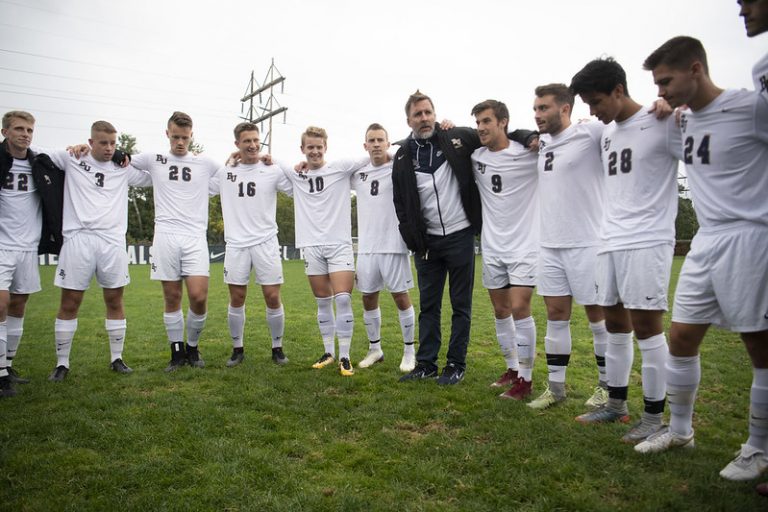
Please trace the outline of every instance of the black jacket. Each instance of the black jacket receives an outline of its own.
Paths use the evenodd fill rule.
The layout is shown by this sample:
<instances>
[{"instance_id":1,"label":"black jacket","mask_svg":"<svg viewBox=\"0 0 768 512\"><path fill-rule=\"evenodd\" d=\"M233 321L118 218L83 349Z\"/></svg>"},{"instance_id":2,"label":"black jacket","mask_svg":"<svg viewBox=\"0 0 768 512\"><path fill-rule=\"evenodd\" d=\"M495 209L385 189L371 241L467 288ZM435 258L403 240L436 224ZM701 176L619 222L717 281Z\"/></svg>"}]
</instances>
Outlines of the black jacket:
<instances>
[{"instance_id":1,"label":"black jacket","mask_svg":"<svg viewBox=\"0 0 768 512\"><path fill-rule=\"evenodd\" d=\"M32 178L41 199L43 223L40 242L38 248L38 253L59 254L63 242L62 229L63 196L64 188L64 172L56 166L47 155L43 153L36 155L29 149L27 155L32 171ZM0 184L5 184L6 178L13 165L13 158L7 149L7 141L3 141L0 145Z\"/></svg>"}]
</instances>

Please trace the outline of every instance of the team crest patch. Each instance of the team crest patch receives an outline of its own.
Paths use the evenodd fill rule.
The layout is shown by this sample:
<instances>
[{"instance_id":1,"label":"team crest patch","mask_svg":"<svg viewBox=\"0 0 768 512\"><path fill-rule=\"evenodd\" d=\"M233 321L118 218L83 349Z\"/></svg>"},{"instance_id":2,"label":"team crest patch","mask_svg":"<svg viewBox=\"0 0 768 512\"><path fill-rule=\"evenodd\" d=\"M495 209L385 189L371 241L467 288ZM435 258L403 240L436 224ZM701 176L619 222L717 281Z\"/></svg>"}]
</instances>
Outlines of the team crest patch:
<instances>
[{"instance_id":1,"label":"team crest patch","mask_svg":"<svg viewBox=\"0 0 768 512\"><path fill-rule=\"evenodd\" d=\"M463 147L461 140L462 139L456 138L450 140L455 149L458 149Z\"/></svg>"},{"instance_id":2,"label":"team crest patch","mask_svg":"<svg viewBox=\"0 0 768 512\"><path fill-rule=\"evenodd\" d=\"M228 172L227 175L226 179L230 181L235 182L237 178L237 175L231 172Z\"/></svg>"},{"instance_id":3,"label":"team crest patch","mask_svg":"<svg viewBox=\"0 0 768 512\"><path fill-rule=\"evenodd\" d=\"M367 181L368 175L367 173L360 173L359 175L359 179L364 182Z\"/></svg>"},{"instance_id":4,"label":"team crest patch","mask_svg":"<svg viewBox=\"0 0 768 512\"><path fill-rule=\"evenodd\" d=\"M481 174L485 174L486 169L486 165L479 162L477 164L477 169Z\"/></svg>"},{"instance_id":5,"label":"team crest patch","mask_svg":"<svg viewBox=\"0 0 768 512\"><path fill-rule=\"evenodd\" d=\"M609 150L611 143L611 139L607 137L606 137L604 141L603 142L603 151L607 152Z\"/></svg>"},{"instance_id":6,"label":"team crest patch","mask_svg":"<svg viewBox=\"0 0 768 512\"><path fill-rule=\"evenodd\" d=\"M166 164L167 162L167 158L163 157L164 156L160 154L156 154L156 161L162 163L162 164Z\"/></svg>"},{"instance_id":7,"label":"team crest patch","mask_svg":"<svg viewBox=\"0 0 768 512\"><path fill-rule=\"evenodd\" d=\"M680 126L682 133L685 133L686 132L687 124L687 116L684 114L682 114L680 121Z\"/></svg>"}]
</instances>

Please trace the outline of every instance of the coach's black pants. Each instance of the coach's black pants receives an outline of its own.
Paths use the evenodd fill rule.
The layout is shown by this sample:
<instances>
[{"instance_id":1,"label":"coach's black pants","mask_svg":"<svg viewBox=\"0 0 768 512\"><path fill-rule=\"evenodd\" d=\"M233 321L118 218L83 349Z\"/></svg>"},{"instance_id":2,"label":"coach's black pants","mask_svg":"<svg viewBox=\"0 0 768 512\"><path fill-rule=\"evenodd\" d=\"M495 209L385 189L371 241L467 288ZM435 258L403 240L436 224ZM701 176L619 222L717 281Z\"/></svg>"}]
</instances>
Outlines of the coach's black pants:
<instances>
[{"instance_id":1,"label":"coach's black pants","mask_svg":"<svg viewBox=\"0 0 768 512\"><path fill-rule=\"evenodd\" d=\"M420 298L418 363L429 366L437 366L437 359L441 344L441 308L446 275L449 280L449 292L452 309L451 330L447 360L462 369L466 367L466 354L469 341L475 257L474 250L474 235L471 227L458 232L443 236L427 236L428 253L415 258Z\"/></svg>"}]
</instances>

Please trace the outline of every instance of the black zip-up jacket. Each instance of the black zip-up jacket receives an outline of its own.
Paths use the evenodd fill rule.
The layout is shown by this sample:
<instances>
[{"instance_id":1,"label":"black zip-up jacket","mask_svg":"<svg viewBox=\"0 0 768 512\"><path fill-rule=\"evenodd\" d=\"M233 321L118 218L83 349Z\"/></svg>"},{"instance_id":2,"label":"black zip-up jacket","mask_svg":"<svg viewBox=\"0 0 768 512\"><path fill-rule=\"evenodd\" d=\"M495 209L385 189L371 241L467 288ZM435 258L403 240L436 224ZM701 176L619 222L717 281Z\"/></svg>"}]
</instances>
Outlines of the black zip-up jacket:
<instances>
[{"instance_id":1,"label":"black zip-up jacket","mask_svg":"<svg viewBox=\"0 0 768 512\"><path fill-rule=\"evenodd\" d=\"M42 210L42 229L38 252L40 254L48 253L53 254L59 254L63 242L62 227L64 180L64 172L55 165L47 155L43 153L35 155L32 151L28 149L27 158L30 163L33 181L41 200ZM0 186L4 186L8 174L13 166L13 158L7 148L7 141L3 141L0 145Z\"/></svg>"},{"instance_id":2,"label":"black zip-up jacket","mask_svg":"<svg viewBox=\"0 0 768 512\"><path fill-rule=\"evenodd\" d=\"M394 157L392 178L393 184L394 205L399 222L399 231L407 247L416 254L425 254L427 249L426 242L426 223L421 213L421 202L418 191L415 172L407 138L398 142L399 148ZM457 127L444 131L436 124L435 138L438 145L443 152L459 185L462 204L466 215L475 233L479 234L482 228L481 202L478 189L474 180L471 159L471 154L481 146L476 130L464 127ZM509 138L527 145L533 136L539 134L526 130L517 130L509 134Z\"/></svg>"}]
</instances>

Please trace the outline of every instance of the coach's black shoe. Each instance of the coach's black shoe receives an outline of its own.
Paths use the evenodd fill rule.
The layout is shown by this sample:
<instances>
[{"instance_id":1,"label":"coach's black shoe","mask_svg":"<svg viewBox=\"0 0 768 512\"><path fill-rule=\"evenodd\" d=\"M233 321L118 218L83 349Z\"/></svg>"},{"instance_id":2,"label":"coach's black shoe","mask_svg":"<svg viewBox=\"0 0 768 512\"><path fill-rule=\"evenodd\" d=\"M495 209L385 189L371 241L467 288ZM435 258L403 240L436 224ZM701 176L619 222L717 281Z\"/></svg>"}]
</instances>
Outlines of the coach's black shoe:
<instances>
[{"instance_id":1,"label":"coach's black shoe","mask_svg":"<svg viewBox=\"0 0 768 512\"><path fill-rule=\"evenodd\" d=\"M282 347L276 347L272 349L272 354L271 359L272 357L273 362L279 365L284 365L288 363L289 359L285 355L283 351Z\"/></svg>"},{"instance_id":2,"label":"coach's black shoe","mask_svg":"<svg viewBox=\"0 0 768 512\"><path fill-rule=\"evenodd\" d=\"M238 349L234 349L230 357L226 362L226 367L234 367L241 364L244 359L244 352L242 348Z\"/></svg>"},{"instance_id":3,"label":"coach's black shoe","mask_svg":"<svg viewBox=\"0 0 768 512\"><path fill-rule=\"evenodd\" d=\"M205 363L201 356L197 346L186 345L186 353L187 363L191 366L197 368L205 368Z\"/></svg>"},{"instance_id":4,"label":"coach's black shoe","mask_svg":"<svg viewBox=\"0 0 768 512\"><path fill-rule=\"evenodd\" d=\"M47 380L54 382L60 382L64 381L69 371L67 367L62 365L58 365L49 376Z\"/></svg>"},{"instance_id":5,"label":"coach's black shoe","mask_svg":"<svg viewBox=\"0 0 768 512\"><path fill-rule=\"evenodd\" d=\"M12 367L6 367L11 381L15 384L26 384L30 382L30 379L21 377L16 370Z\"/></svg>"},{"instance_id":6,"label":"coach's black shoe","mask_svg":"<svg viewBox=\"0 0 768 512\"><path fill-rule=\"evenodd\" d=\"M117 358L119 359L114 360L110 365L111 370L117 373L125 374L129 374L133 372L131 368L127 366L121 358Z\"/></svg>"},{"instance_id":7,"label":"coach's black shoe","mask_svg":"<svg viewBox=\"0 0 768 512\"><path fill-rule=\"evenodd\" d=\"M15 388L14 383L10 378L10 376L4 376L0 378L0 398L12 397L17 395L17 391Z\"/></svg>"},{"instance_id":8,"label":"coach's black shoe","mask_svg":"<svg viewBox=\"0 0 768 512\"><path fill-rule=\"evenodd\" d=\"M457 366L453 363L448 363L444 368L440 376L437 380L437 385L453 385L457 384L463 380L465 371Z\"/></svg>"},{"instance_id":9,"label":"coach's black shoe","mask_svg":"<svg viewBox=\"0 0 768 512\"><path fill-rule=\"evenodd\" d=\"M438 368L433 365L428 365L418 362L414 369L408 373L400 377L399 381L402 382L420 380L435 379L438 374Z\"/></svg>"}]
</instances>

